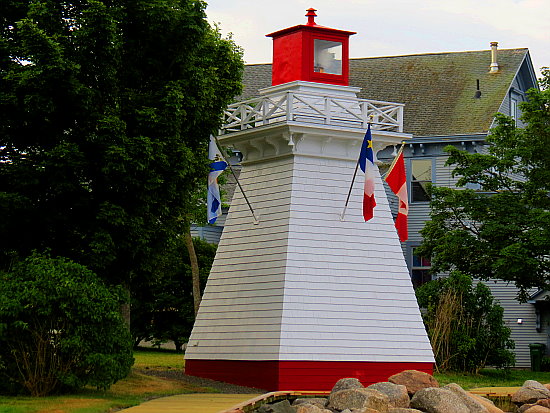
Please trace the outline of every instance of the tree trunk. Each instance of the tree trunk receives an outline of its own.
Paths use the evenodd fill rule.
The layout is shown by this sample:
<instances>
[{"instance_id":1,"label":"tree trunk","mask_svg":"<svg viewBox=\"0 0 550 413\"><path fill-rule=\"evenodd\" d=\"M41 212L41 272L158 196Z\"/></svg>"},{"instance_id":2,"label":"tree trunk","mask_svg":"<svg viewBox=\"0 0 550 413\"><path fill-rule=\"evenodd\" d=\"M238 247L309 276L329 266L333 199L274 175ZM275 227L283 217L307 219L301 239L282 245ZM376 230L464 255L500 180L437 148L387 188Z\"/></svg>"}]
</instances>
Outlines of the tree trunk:
<instances>
[{"instance_id":1,"label":"tree trunk","mask_svg":"<svg viewBox=\"0 0 550 413\"><path fill-rule=\"evenodd\" d=\"M195 316L197 316L198 311L201 300L200 286L199 269L198 261L194 247L190 230L190 225L188 225L185 232L185 244L187 248L189 254L191 267L193 288L194 310Z\"/></svg>"},{"instance_id":2,"label":"tree trunk","mask_svg":"<svg viewBox=\"0 0 550 413\"><path fill-rule=\"evenodd\" d=\"M123 283L123 289L125 290L126 294L126 298L125 302L120 305L120 308L121 314L125 322L127 329L130 330L131 318L131 313L130 294L130 290L129 285L125 283L124 285Z\"/></svg>"}]
</instances>

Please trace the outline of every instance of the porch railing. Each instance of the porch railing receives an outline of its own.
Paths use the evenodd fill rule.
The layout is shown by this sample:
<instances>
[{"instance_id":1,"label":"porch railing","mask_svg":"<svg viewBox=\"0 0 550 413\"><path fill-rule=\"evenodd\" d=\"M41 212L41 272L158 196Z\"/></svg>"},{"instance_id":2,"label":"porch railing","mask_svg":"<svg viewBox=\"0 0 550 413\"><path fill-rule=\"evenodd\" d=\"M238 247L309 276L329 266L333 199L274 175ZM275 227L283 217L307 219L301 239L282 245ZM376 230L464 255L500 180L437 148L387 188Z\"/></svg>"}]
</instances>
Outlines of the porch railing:
<instances>
[{"instance_id":1,"label":"porch railing","mask_svg":"<svg viewBox=\"0 0 550 413\"><path fill-rule=\"evenodd\" d=\"M300 122L333 126L366 129L368 121L372 119L373 129L385 131L403 132L403 104L387 102L332 96L324 96L292 91L269 95L229 105L224 113L224 124L220 134L225 134L280 122Z\"/></svg>"}]
</instances>

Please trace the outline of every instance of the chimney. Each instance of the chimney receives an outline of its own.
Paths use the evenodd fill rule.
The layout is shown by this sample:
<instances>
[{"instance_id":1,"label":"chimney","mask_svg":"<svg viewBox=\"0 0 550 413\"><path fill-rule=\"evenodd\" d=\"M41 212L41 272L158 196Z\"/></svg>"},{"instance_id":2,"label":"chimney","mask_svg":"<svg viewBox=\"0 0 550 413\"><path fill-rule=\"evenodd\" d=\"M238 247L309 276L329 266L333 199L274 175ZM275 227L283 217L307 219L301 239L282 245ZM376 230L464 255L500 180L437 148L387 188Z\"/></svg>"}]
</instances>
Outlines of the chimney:
<instances>
[{"instance_id":1,"label":"chimney","mask_svg":"<svg viewBox=\"0 0 550 413\"><path fill-rule=\"evenodd\" d=\"M491 47L491 60L490 71L491 73L495 73L499 71L499 66L497 60L497 52L498 42L492 42L490 43Z\"/></svg>"}]
</instances>

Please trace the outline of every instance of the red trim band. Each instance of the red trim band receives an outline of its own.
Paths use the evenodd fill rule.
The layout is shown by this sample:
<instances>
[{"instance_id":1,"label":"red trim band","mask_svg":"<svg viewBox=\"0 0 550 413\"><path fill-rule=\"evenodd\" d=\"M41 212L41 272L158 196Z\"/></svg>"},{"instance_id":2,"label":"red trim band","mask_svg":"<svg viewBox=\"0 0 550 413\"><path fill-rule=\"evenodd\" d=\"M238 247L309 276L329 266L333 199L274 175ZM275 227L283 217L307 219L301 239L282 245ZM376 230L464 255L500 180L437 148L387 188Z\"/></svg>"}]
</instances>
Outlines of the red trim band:
<instances>
[{"instance_id":1,"label":"red trim band","mask_svg":"<svg viewBox=\"0 0 550 413\"><path fill-rule=\"evenodd\" d=\"M413 362L352 362L308 361L246 361L224 360L193 360L186 360L185 373L191 375L271 391L290 390L299 391L329 391L339 379L346 377L354 377L358 379L366 386L377 382L386 381L392 375L405 370L418 370L429 374L433 373L433 363Z\"/></svg>"}]
</instances>

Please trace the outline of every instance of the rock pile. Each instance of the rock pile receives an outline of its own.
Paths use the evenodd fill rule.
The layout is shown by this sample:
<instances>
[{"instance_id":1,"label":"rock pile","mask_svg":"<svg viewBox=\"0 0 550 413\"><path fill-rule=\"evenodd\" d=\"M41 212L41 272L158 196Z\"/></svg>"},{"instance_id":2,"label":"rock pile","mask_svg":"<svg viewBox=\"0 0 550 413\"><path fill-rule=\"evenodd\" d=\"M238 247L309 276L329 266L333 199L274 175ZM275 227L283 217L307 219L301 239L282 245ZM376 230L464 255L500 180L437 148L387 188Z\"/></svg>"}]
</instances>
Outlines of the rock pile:
<instances>
[{"instance_id":1,"label":"rock pile","mask_svg":"<svg viewBox=\"0 0 550 413\"><path fill-rule=\"evenodd\" d=\"M526 380L523 385L512 397L512 402L518 407L517 411L520 413L550 413L550 391L547 386L533 380Z\"/></svg>"},{"instance_id":2,"label":"rock pile","mask_svg":"<svg viewBox=\"0 0 550 413\"><path fill-rule=\"evenodd\" d=\"M327 398L304 398L295 400L291 405L288 400L270 404L263 405L253 412L258 413L504 413L489 400L469 393L456 384L451 384L441 388L437 381L431 375L413 370L407 370L390 377L387 382L378 383L365 387L356 378L345 378L338 381ZM531 408L543 407L545 413L550 413L550 409L538 404ZM539 413L539 410L524 410L528 413Z\"/></svg>"},{"instance_id":3,"label":"rock pile","mask_svg":"<svg viewBox=\"0 0 550 413\"><path fill-rule=\"evenodd\" d=\"M261 406L253 413L505 413L497 407L490 400L467 392L455 383L440 387L435 378L428 374L413 370L407 370L390 377L387 382L381 382L365 387L355 378L344 378L338 381L327 398L298 398L292 404L287 400ZM517 406L516 413L550 413L550 385L544 385L536 381L527 380L523 385L512 397L512 402Z\"/></svg>"}]
</instances>

